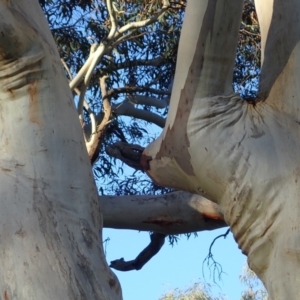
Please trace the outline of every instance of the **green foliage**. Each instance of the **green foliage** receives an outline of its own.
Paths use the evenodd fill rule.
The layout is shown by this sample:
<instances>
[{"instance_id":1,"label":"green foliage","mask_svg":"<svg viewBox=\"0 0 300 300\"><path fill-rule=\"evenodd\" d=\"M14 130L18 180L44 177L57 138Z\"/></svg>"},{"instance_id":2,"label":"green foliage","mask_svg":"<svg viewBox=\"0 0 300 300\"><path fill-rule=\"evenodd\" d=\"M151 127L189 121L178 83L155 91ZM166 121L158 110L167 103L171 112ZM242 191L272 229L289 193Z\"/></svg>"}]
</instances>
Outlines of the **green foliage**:
<instances>
[{"instance_id":1,"label":"green foliage","mask_svg":"<svg viewBox=\"0 0 300 300\"><path fill-rule=\"evenodd\" d=\"M117 106L126 98L136 95L142 95L161 99L167 97L162 92L166 94L175 72L177 50L186 2L185 0L170 0L171 6L160 18L158 22L142 28L133 29L126 33L121 43L115 43L99 63L93 75L86 97L90 107L95 113L101 115L103 111L101 91L99 87L99 78L108 74L107 88L111 95L111 104ZM112 23L104 0L40 0L41 6L49 23L50 28L57 44L60 56L69 69L72 78L76 75L89 56L91 45L96 43L105 42ZM166 192L166 189L161 189L139 171L126 169L126 174L132 173L124 178L124 166L105 153L106 146L120 140L144 146L157 137L158 131L152 127L145 121L113 115L113 117L100 146L98 161L94 168L95 177L102 189L106 193L122 195L127 194L149 194ZM243 97L251 100L255 97L258 87L258 82L260 58L260 40L259 27L255 20L253 0L245 0L245 5L237 48L236 67L234 71L233 86ZM119 28L129 23L146 19L161 10L162 0L113 0L113 5L115 17ZM136 105L137 108L155 113L163 117L167 116L168 108L160 109L145 105ZM85 113L85 124L90 123L89 117ZM75 104L78 98L75 94L74 98ZM66 71L66 76L71 80L70 76Z\"/></svg>"},{"instance_id":2,"label":"green foliage","mask_svg":"<svg viewBox=\"0 0 300 300\"><path fill-rule=\"evenodd\" d=\"M252 270L250 270L248 266L245 266L240 276L240 280L243 285L246 286L246 289L242 294L241 300L268 300L268 296L266 291L262 283L255 274Z\"/></svg>"},{"instance_id":3,"label":"green foliage","mask_svg":"<svg viewBox=\"0 0 300 300\"><path fill-rule=\"evenodd\" d=\"M166 294L162 296L159 300L225 300L226 298L222 295L217 296L213 296L211 293L211 287L207 284L196 283L191 287L185 290L181 290L177 289Z\"/></svg>"},{"instance_id":4,"label":"green foliage","mask_svg":"<svg viewBox=\"0 0 300 300\"><path fill-rule=\"evenodd\" d=\"M212 288L209 284L197 283L185 290L176 289L162 296L159 300L224 300L228 298L223 295L214 296L211 291ZM268 300L268 295L261 282L257 277L254 272L250 270L248 266L245 266L240 277L241 283L247 288L242 293L240 300Z\"/></svg>"}]
</instances>

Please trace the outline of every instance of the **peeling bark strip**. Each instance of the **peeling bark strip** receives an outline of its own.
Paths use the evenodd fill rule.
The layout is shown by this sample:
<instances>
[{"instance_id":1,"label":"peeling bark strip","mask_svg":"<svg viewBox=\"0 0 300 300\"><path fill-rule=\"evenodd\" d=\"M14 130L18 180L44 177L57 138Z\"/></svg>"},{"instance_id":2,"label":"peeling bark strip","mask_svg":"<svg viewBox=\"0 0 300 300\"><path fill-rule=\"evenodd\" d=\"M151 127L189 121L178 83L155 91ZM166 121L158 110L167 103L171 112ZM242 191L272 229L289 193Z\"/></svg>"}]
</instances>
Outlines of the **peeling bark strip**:
<instances>
[{"instance_id":1,"label":"peeling bark strip","mask_svg":"<svg viewBox=\"0 0 300 300\"><path fill-rule=\"evenodd\" d=\"M164 156L174 158L178 164L186 174L194 176L193 168L191 164L190 155L188 151L189 143L187 135L187 123L196 93L198 86L198 81L201 76L204 61L205 43L208 40L214 25L214 20L216 12L216 8L217 0L210 0L203 18L203 23L208 25L201 27L201 31L199 35L192 62L189 68L188 74L183 88L180 95L179 103L175 119L176 123L168 125L165 137L163 140L159 151L155 157L155 159L160 159Z\"/></svg>"}]
</instances>

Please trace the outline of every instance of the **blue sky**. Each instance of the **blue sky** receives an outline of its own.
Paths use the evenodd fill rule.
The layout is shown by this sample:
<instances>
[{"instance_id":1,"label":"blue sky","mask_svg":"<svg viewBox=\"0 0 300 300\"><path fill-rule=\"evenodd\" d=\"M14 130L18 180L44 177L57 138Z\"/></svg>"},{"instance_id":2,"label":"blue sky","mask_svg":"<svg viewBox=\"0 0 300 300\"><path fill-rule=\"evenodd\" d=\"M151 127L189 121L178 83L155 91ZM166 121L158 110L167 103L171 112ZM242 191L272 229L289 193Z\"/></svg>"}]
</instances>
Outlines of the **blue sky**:
<instances>
[{"instance_id":1,"label":"blue sky","mask_svg":"<svg viewBox=\"0 0 300 300\"><path fill-rule=\"evenodd\" d=\"M138 271L123 272L115 271L122 285L123 295L124 300L157 300L165 293L176 288L185 289L189 287L194 283L201 281L213 285L212 290L215 295L221 294L225 294L229 300L239 300L243 288L239 280L239 276L243 267L246 263L246 258L238 248L231 234L226 239L222 238L217 241L213 248L214 258L223 266L223 272L221 281L217 281L218 286L213 284L213 278L210 276L208 267L204 266L205 276L204 280L202 271L203 267L203 261L207 255L210 244L215 237L226 232L225 228L213 231L207 231L198 233L198 237L191 236L189 240L184 236L181 236L179 242L173 246L169 245L167 240L161 251L140 270ZM106 254L108 262L122 257L126 260L134 259L139 252L150 242L149 233L126 230L103 229L103 239L110 238L110 240L106 246Z\"/></svg>"}]
</instances>

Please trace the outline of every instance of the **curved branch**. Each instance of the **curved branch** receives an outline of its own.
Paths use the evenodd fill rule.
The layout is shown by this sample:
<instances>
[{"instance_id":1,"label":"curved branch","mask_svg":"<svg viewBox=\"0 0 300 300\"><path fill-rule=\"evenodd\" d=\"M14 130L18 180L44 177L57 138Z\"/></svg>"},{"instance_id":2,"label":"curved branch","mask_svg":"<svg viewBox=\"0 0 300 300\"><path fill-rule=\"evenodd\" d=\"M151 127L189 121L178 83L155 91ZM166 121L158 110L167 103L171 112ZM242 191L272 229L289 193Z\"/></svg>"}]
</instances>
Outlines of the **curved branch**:
<instances>
[{"instance_id":1,"label":"curved branch","mask_svg":"<svg viewBox=\"0 0 300 300\"><path fill-rule=\"evenodd\" d=\"M158 253L164 244L166 235L158 233L152 233L150 236L150 244L133 260L125 262L123 258L112 261L111 262L110 267L120 271L140 270L153 256L154 256Z\"/></svg>"},{"instance_id":2,"label":"curved branch","mask_svg":"<svg viewBox=\"0 0 300 300\"><path fill-rule=\"evenodd\" d=\"M119 105L117 105L113 106L113 112L117 115L124 115L129 116L153 123L162 128L164 127L165 123L165 118L162 117L157 114L153 113L153 112L135 108L133 104L126 102L124 102Z\"/></svg>"},{"instance_id":3,"label":"curved branch","mask_svg":"<svg viewBox=\"0 0 300 300\"><path fill-rule=\"evenodd\" d=\"M117 38L125 32L132 29L140 28L145 27L152 24L158 20L158 19L170 6L169 0L162 0L163 4L163 5L162 9L158 12L153 14L151 17L145 20L135 22L125 25L119 29L117 35L116 33L115 38Z\"/></svg>"},{"instance_id":4,"label":"curved branch","mask_svg":"<svg viewBox=\"0 0 300 300\"><path fill-rule=\"evenodd\" d=\"M109 34L107 38L107 40L110 40L114 38L117 28L117 24L113 7L112 2L112 0L106 0L107 4L107 7L109 14L111 24L111 28Z\"/></svg>"},{"instance_id":5,"label":"curved branch","mask_svg":"<svg viewBox=\"0 0 300 300\"><path fill-rule=\"evenodd\" d=\"M103 118L101 122L97 127L95 132L91 132L90 140L86 143L86 145L89 157L93 164L98 156L98 154L99 144L106 128L110 121L111 114L112 110L110 103L110 99L107 95L105 83L107 76L103 76L100 80L100 85L103 101L103 111L104 113Z\"/></svg>"}]
</instances>

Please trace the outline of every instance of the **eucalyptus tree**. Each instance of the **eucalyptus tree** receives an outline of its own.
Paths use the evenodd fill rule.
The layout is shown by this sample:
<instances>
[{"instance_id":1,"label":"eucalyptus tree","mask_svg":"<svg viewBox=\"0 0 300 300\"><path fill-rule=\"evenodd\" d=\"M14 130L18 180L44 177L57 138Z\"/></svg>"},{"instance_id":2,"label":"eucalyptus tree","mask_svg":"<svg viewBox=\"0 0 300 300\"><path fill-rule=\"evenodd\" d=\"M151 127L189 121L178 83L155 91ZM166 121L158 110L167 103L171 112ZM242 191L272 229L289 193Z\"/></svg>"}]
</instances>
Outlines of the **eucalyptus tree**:
<instances>
[{"instance_id":1,"label":"eucalyptus tree","mask_svg":"<svg viewBox=\"0 0 300 300\"><path fill-rule=\"evenodd\" d=\"M43 13L36 0L0 0L0 52L1 106L2 134L0 169L2 194L1 227L0 236L2 243L1 260L1 290L3 299L121 299L121 289L117 279L108 267L103 254L101 236L102 210L106 224L126 228L126 219L116 225L119 216L111 204L115 199L103 197L99 200L90 165L97 161L105 143L118 140L134 142L141 137L142 127L133 123L128 127L117 115L128 115L164 126L167 109L160 116L154 108L168 108L170 90L184 5L185 1L106 1L106 5L101 1L40 1L52 31L52 37ZM166 208L148 199L137 198L130 203L149 203L149 214L129 225L135 229L150 230L162 235L225 227L224 214L244 251L248 250L239 235L252 219L237 224L227 215L231 208L230 195L218 198L232 169L243 176L245 168L238 169L234 149L226 154L227 161L234 162L227 170L223 160L224 152L218 148L221 144L227 149L226 141L239 136L245 126L238 128L228 115L226 130L237 130L236 134L221 135L224 123L209 124L188 136L186 122L199 83L200 98L206 98L200 103L209 103L212 96L220 110L215 112L217 117L226 112L224 103L229 102L244 108L261 107L251 94L249 103L242 102L236 95L228 97L232 80L238 31L246 35L258 29L256 16L243 15L242 29L239 29L242 13L242 1L221 1L205 1L188 0L189 9L181 37L181 45L167 122L162 137L172 136L170 140L160 139L144 151L142 164L138 163L142 150L139 145L115 146L110 152L122 154L132 164L145 171L159 184L189 191L195 194L179 192L157 197L169 205L170 212L178 214L175 204L185 212L175 218L177 226L172 226L173 219L162 219ZM184 103L179 101L181 87L185 91L185 76L191 63L205 63L195 68L197 79ZM278 50L279 67L265 58L266 67L276 71L262 85L265 96L269 87L285 65ZM263 278L269 290L278 278L272 268L266 273L257 269L257 261L252 262L252 267ZM198 144L200 137L206 143L210 136L215 137L215 157L210 157ZM251 152L250 159L254 166L256 185L262 173L263 164L257 165L254 160L261 153ZM282 168L273 176L280 184L283 180L290 164L282 158ZM110 161L102 156L98 168L98 176L109 173ZM267 196L271 193L277 204L283 192L258 188L256 194ZM258 204L257 212L269 212L271 222L273 209L267 200ZM272 128L264 129L278 134L285 130L278 115ZM283 13L290 11L292 21L300 6L293 1L295 10L283 4ZM247 194L251 205L245 215L253 217L254 194ZM212 52L201 60L193 61L195 50L200 55L206 49ZM296 45L297 29L290 29L291 39L288 46ZM209 178L221 164L221 177L214 181ZM242 61L241 56L253 51L251 44L236 57ZM203 41L203 49L194 46L199 34ZM157 153L155 148L161 141L167 147ZM201 116L196 109L192 111L201 126ZM291 299L284 288L279 288L279 294ZM260 131L254 118L254 125L253 138ZM236 175L229 186L243 182ZM254 68L249 75L256 78L257 73L255 56ZM272 151L276 151L280 138L274 139ZM293 141L293 132L284 136L287 142ZM250 255L250 259L261 259L261 253ZM237 79L246 70L234 71ZM270 7L259 2L261 11ZM265 240L254 233L257 243ZM219 37L215 31L225 24ZM279 25L284 34L290 28ZM264 26L265 34L269 25L265 20ZM218 95L224 93L220 106ZM195 154L196 147L201 152L201 157ZM276 270L276 264L266 262ZM197 194L206 194L208 200ZM281 22L289 23L285 16ZM185 220L191 220L187 228ZM76 112L73 102L76 98ZM267 259L273 259L272 252ZM283 215L280 204L278 210ZM57 51L53 36L58 45Z\"/></svg>"},{"instance_id":2,"label":"eucalyptus tree","mask_svg":"<svg viewBox=\"0 0 300 300\"><path fill-rule=\"evenodd\" d=\"M117 279L110 270L104 258L101 236L102 218L97 192L91 170L90 160L85 149L94 138L109 122L106 110L100 124L104 126L95 130L95 122L91 113L91 135L83 137L81 128L84 124L83 105L89 113L88 105L84 97L94 69L101 57L121 40L136 25L141 26L154 23L170 6L165 0L155 15L146 14L138 21L115 28L116 11L112 6L112 1L107 1L108 9L112 22L107 38L98 45L92 45L89 57L75 77L72 73L72 69L65 65L65 70L70 74L69 85L63 70L56 46L43 13L36 0L0 1L0 22L1 36L0 40L1 118L2 123L0 172L2 193L1 226L1 298L9 299L121 299L121 289ZM74 109L72 90L79 94L78 114ZM51 5L51 0L44 6Z\"/></svg>"}]
</instances>

